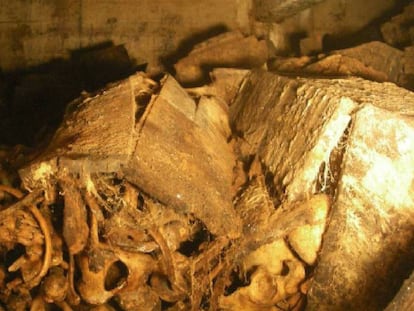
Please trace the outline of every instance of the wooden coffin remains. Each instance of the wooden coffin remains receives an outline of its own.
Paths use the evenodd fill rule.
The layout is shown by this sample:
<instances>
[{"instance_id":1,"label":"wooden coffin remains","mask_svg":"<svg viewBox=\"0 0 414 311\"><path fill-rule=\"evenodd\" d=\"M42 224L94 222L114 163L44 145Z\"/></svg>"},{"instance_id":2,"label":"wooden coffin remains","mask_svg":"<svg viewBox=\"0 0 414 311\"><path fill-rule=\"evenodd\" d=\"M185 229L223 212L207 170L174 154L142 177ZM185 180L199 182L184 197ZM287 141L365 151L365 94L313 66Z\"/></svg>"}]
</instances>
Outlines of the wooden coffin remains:
<instances>
[{"instance_id":1,"label":"wooden coffin remains","mask_svg":"<svg viewBox=\"0 0 414 311\"><path fill-rule=\"evenodd\" d=\"M294 287L295 293L307 294L307 310L377 310L385 307L401 285L401 281L412 270L414 214L413 210L414 158L414 95L390 83L377 83L355 78L344 79L294 78L263 71L251 71L244 79L229 112L230 124L242 160L255 159L250 169L257 165L259 173L252 177L249 187L239 200L237 214L232 201L237 196L232 186L236 160L233 150L227 142L230 135L226 107L213 97L201 96L197 102L186 93L170 75L164 76L159 85L140 73L111 86L93 96L88 95L69 105L64 121L48 146L32 163L19 171L26 190L43 189L50 198L58 188L65 193L64 239L72 255L80 252L88 241L88 225L82 195L97 192L96 175L115 174L117 178L124 178L148 196L179 213L195 216L214 236L218 254L233 239L232 245L225 251L220 271L235 261L252 263L264 258L247 255L281 239L290 246L306 265L313 268L313 282L302 287L305 269L300 262L303 275ZM265 298L270 309L276 302L276 297L262 297L260 290L254 290L249 291L246 286L227 296L218 295L218 305L246 307L245 298L253 296L262 299L251 306L251 310L261 309ZM205 283L192 282L192 301L195 309L199 307L202 294L212 279L206 271ZM227 283L227 273L214 283L215 293L222 293ZM210 266L205 263L216 256L207 256L207 261L197 261L197 271ZM325 229L328 206L331 214L322 243L320 237ZM269 278L267 273L255 275L257 283ZM281 289L271 284L270 289L277 294ZM310 244L311 234L317 236ZM306 249L311 244L312 253ZM273 263L273 256L266 261Z\"/></svg>"},{"instance_id":2,"label":"wooden coffin remains","mask_svg":"<svg viewBox=\"0 0 414 311\"><path fill-rule=\"evenodd\" d=\"M290 78L263 71L255 71L247 77L230 111L232 130L244 139L240 148L245 158L256 155L264 168L275 202L293 202L303 197L311 197L317 193L326 193L332 197L332 209L329 222L308 296L307 310L379 310L385 307L401 285L401 281L412 271L414 212L413 208L414 194L413 188L414 180L414 94L389 83L378 83L356 78L342 79Z\"/></svg>"},{"instance_id":3,"label":"wooden coffin remains","mask_svg":"<svg viewBox=\"0 0 414 311\"><path fill-rule=\"evenodd\" d=\"M233 209L232 200L234 194L231 189L233 165L235 161L231 147L227 143L229 132L226 108L213 99L201 98L198 104L185 92L171 76L164 77L159 86L140 72L110 87L93 96L88 95L71 103L68 108L61 126L46 149L28 166L19 171L25 188L30 189L40 188L46 189L57 183L64 186L67 175L76 176L79 186L89 192L97 191L90 176L94 174L116 173L119 178L125 178L153 198L181 213L189 213L202 221L212 234L232 237L238 237L240 229L240 221ZM79 221L74 221L73 235L78 225L85 222L85 216L79 216ZM74 211L67 215L77 215Z\"/></svg>"}]
</instances>

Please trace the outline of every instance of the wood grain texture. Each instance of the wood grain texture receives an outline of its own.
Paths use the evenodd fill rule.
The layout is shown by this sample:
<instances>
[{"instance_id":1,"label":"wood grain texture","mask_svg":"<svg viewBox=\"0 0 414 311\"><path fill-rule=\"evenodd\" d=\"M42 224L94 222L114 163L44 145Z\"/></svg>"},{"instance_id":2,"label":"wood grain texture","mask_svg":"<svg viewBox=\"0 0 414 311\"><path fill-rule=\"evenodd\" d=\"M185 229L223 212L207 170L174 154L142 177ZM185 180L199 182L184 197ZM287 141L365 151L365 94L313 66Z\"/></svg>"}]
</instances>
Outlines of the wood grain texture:
<instances>
[{"instance_id":1,"label":"wood grain texture","mask_svg":"<svg viewBox=\"0 0 414 311\"><path fill-rule=\"evenodd\" d=\"M211 233L235 237L239 235L241 223L232 206L232 199L234 195L231 189L235 159L232 150L226 141L227 137L211 121L203 116L202 101L199 108L170 75L164 79L161 92L150 104L148 108L148 115L142 119L142 127L138 130L139 136L133 157L125 170L126 177L145 191L165 204L172 207L181 212L191 213L204 222ZM212 101L205 105L218 105Z\"/></svg>"}]
</instances>

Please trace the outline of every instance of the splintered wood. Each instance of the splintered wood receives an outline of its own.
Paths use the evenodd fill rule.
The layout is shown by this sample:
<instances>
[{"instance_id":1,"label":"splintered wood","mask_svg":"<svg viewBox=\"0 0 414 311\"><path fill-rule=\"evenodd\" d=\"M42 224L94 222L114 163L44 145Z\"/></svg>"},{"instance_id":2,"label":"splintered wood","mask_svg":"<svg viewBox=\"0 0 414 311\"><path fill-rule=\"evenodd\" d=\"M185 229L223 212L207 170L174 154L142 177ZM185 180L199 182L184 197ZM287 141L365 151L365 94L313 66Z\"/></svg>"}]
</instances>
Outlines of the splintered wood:
<instances>
[{"instance_id":1,"label":"splintered wood","mask_svg":"<svg viewBox=\"0 0 414 311\"><path fill-rule=\"evenodd\" d=\"M0 303L12 310L48 310L57 307L64 310L303 310L377 310L384 307L398 289L405 270L412 271L413 210L414 150L414 95L391 84L380 84L361 79L321 79L284 77L270 72L220 69L213 72L214 84L201 88L183 89L171 75L165 75L158 84L140 72L93 95L86 94L69 105L62 124L46 148L18 170L23 188L30 192L24 197L20 189L0 185L0 254L4 259L0 267ZM0 153L2 163L10 162L15 153Z\"/></svg>"},{"instance_id":2,"label":"splintered wood","mask_svg":"<svg viewBox=\"0 0 414 311\"><path fill-rule=\"evenodd\" d=\"M227 139L230 135L230 131L226 117L226 107L216 99L203 97L199 100L198 105L186 93L171 76L167 76L162 83L162 89L155 99L151 101L142 119L137 125L138 140L134 152L128 165L124 170L127 179L168 206L173 207L177 212L189 213L202 220L211 233L236 238L240 231L240 221L233 208L232 201L235 194L231 187L235 158Z\"/></svg>"}]
</instances>

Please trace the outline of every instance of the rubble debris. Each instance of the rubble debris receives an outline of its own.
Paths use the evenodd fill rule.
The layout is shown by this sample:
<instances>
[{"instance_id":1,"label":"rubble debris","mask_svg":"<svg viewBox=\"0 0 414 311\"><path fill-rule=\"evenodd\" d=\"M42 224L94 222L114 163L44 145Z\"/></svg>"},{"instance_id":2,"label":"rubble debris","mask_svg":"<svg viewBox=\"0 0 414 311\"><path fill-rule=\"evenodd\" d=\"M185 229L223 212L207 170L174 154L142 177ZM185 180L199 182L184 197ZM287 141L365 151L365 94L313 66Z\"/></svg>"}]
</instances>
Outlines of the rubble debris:
<instances>
[{"instance_id":1,"label":"rubble debris","mask_svg":"<svg viewBox=\"0 0 414 311\"><path fill-rule=\"evenodd\" d=\"M332 52L333 54L337 54L357 60L369 68L378 73L377 75L382 74L386 77L386 81L393 82L398 84L400 76L403 72L401 60L403 56L403 52L384 43L377 41L372 41L355 47Z\"/></svg>"},{"instance_id":2,"label":"rubble debris","mask_svg":"<svg viewBox=\"0 0 414 311\"><path fill-rule=\"evenodd\" d=\"M312 55L316 53L325 52L355 46L367 42L377 40L382 41L379 24L385 15L389 12L397 9L401 2L396 0L382 1L368 2L349 1L345 2L337 1L322 1L313 4L305 10L297 10L295 14L280 21L272 21L269 13L269 20L260 23L260 18L253 22L253 29L273 43L275 49L279 56L296 55L294 56ZM264 13L269 12L276 15L279 11L278 6L285 6L297 7L310 5L312 1L256 0L254 4L259 3L265 5L271 4ZM255 10L260 9L260 5L256 5ZM253 9L253 16L257 15Z\"/></svg>"},{"instance_id":3,"label":"rubble debris","mask_svg":"<svg viewBox=\"0 0 414 311\"><path fill-rule=\"evenodd\" d=\"M307 74L319 76L334 77L340 77L355 76L378 82L393 82L404 87L409 88L407 73L405 67L409 67L409 61L405 61L405 58L409 59L409 55L405 52L378 41L374 41L351 48L333 51L326 55L321 54L317 57L312 57L306 56L295 58L288 58L278 57L270 60L268 66L270 70L287 74L295 74L300 75Z\"/></svg>"},{"instance_id":4,"label":"rubble debris","mask_svg":"<svg viewBox=\"0 0 414 311\"><path fill-rule=\"evenodd\" d=\"M388 21L381 26L381 31L384 41L389 44L396 47L402 47L414 44L414 4L410 2L404 9L402 13L393 17Z\"/></svg>"},{"instance_id":5,"label":"rubble debris","mask_svg":"<svg viewBox=\"0 0 414 311\"><path fill-rule=\"evenodd\" d=\"M281 73L295 73L304 72L303 68L304 68L311 63L315 62L315 58L310 56L292 57L286 57L278 56L274 57L268 61L268 68L269 70Z\"/></svg>"},{"instance_id":6,"label":"rubble debris","mask_svg":"<svg viewBox=\"0 0 414 311\"><path fill-rule=\"evenodd\" d=\"M338 54L334 54L323 58L320 60L307 66L304 71L314 74L318 75L331 76L356 76L360 77L374 81L380 82L389 81L389 77L384 73L373 68L365 64L359 60L355 58L344 55Z\"/></svg>"},{"instance_id":7,"label":"rubble debris","mask_svg":"<svg viewBox=\"0 0 414 311\"><path fill-rule=\"evenodd\" d=\"M177 80L182 84L186 85L205 84L208 72L213 68L218 67L226 67L243 68L247 69L259 67L265 64L268 57L268 52L266 40L259 40L254 36L245 36L240 32L235 31L222 34L212 38L194 47L192 51L185 57L178 61L174 66Z\"/></svg>"}]
</instances>

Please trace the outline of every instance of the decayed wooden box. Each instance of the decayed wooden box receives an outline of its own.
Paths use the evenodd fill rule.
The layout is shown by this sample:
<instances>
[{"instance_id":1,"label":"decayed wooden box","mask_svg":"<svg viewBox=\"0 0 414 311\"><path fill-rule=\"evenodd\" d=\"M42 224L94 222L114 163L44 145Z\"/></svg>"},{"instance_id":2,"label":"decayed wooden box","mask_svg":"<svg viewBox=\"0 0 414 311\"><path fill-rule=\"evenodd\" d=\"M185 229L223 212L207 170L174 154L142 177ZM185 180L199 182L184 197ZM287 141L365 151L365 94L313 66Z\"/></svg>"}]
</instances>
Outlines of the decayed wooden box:
<instances>
[{"instance_id":1,"label":"decayed wooden box","mask_svg":"<svg viewBox=\"0 0 414 311\"><path fill-rule=\"evenodd\" d=\"M53 303L63 308L79 308L84 303L108 307L108 300L127 310L160 310L167 301L171 310L199 309L248 310L302 310L305 306L309 310L377 310L386 306L412 269L412 251L414 155L414 95L392 84L380 84L361 79L324 79L308 77L286 77L264 71L224 71L216 74L236 78L230 85L232 92L242 80L237 96L229 103L221 85L209 94L192 97L168 74L158 83L138 73L93 95L85 95L69 105L63 122L46 149L19 171L24 187L33 193L2 212L0 231L9 233L11 228L21 228L13 212L17 213L30 230L16 232L0 241L13 248L20 240L26 248L26 254L10 266L22 275L11 282L2 280L2 288L9 288L5 298L25 297L24 302L40 308ZM53 211L61 207L62 227L58 231L52 223ZM57 279L64 285L58 295L52 290ZM38 286L42 289L32 296L26 293ZM35 220L22 208L29 205ZM191 93L200 94L203 89L192 89ZM29 256L29 250L40 252L35 256Z\"/></svg>"},{"instance_id":2,"label":"decayed wooden box","mask_svg":"<svg viewBox=\"0 0 414 311\"><path fill-rule=\"evenodd\" d=\"M234 130L242 136L245 142L242 149L245 156L257 153L272 182L276 196L283 200L294 201L298 198L318 192L329 193L333 198L333 206L318 263L308 297L307 310L377 310L385 307L401 284L401 278L408 277L413 267L412 261L413 249L412 245L414 217L413 203L414 159L414 94L389 83L382 84L354 78L346 79L316 79L302 78L292 79L265 72L254 72L247 79L231 109L230 118Z\"/></svg>"},{"instance_id":3,"label":"decayed wooden box","mask_svg":"<svg viewBox=\"0 0 414 311\"><path fill-rule=\"evenodd\" d=\"M19 228L11 213L28 203L43 226L7 235L4 242L25 241L26 251L44 246L43 254L34 258L21 258L12 265L15 270L22 270L22 279L18 278L8 287L19 292L17 285L26 291L43 284L50 284L31 301L27 296L21 301L38 307L42 304L52 303L77 306L81 301L100 306L115 296L119 305L126 310L135 309L160 308L161 300L175 302L186 299L196 310L211 278L210 261L215 262L230 239L238 238L241 233L241 219L234 210L233 201L237 190L232 184L235 159L231 145L227 142L230 136L226 104L214 98L203 97L196 103L169 74L158 84L139 72L127 79L109 86L97 94L83 96L69 105L62 124L47 147L30 163L19 171L24 188L34 193L18 205L10 207L0 225L0 230L7 232L13 226ZM191 244L197 234L213 240L210 247L204 246L205 252L187 258L178 249L185 243ZM45 210L61 208L61 237L51 225L51 211L44 216L38 212L34 202L40 202ZM60 277L67 277L69 285L62 287L58 298L50 294L56 284L47 271L58 268ZM119 270L109 289L106 283L114 266L122 265L127 272ZM23 214L29 224L33 222L29 215ZM33 231L44 238L33 239ZM197 282L191 282L192 275L198 275ZM65 262L62 257L66 251L69 262ZM165 281L169 284L170 290L163 289Z\"/></svg>"}]
</instances>

